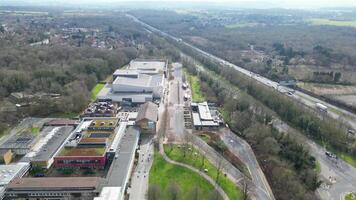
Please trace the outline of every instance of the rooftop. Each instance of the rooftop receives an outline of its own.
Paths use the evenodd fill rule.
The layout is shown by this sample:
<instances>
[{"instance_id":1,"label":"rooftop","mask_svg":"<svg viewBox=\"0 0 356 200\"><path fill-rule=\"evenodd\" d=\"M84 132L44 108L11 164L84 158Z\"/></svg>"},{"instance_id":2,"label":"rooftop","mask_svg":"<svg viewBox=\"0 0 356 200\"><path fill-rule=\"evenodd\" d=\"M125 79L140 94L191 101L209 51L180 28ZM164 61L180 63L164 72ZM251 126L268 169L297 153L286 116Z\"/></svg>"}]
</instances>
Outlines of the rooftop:
<instances>
[{"instance_id":1,"label":"rooftop","mask_svg":"<svg viewBox=\"0 0 356 200\"><path fill-rule=\"evenodd\" d=\"M148 87L152 86L152 76L144 74L141 74L137 77L118 77L114 80L113 84L116 85L120 84L125 85L131 85L144 87Z\"/></svg>"},{"instance_id":2,"label":"rooftop","mask_svg":"<svg viewBox=\"0 0 356 200\"><path fill-rule=\"evenodd\" d=\"M101 144L105 145L107 140L107 138L84 138L80 140L79 144Z\"/></svg>"},{"instance_id":3,"label":"rooftop","mask_svg":"<svg viewBox=\"0 0 356 200\"><path fill-rule=\"evenodd\" d=\"M24 168L30 167L28 163L18 163L16 164L4 165L0 165L0 186L2 186L6 185L13 179L18 176Z\"/></svg>"},{"instance_id":4,"label":"rooftop","mask_svg":"<svg viewBox=\"0 0 356 200\"><path fill-rule=\"evenodd\" d=\"M33 189L44 190L54 188L91 188L95 189L98 185L100 181L100 177L42 177L40 178L17 178L15 179L9 184L7 189L13 190L20 189L29 189L29 188Z\"/></svg>"},{"instance_id":5,"label":"rooftop","mask_svg":"<svg viewBox=\"0 0 356 200\"><path fill-rule=\"evenodd\" d=\"M95 121L94 119L88 128L94 128L107 127L112 128L116 127L117 123L118 123L118 119L95 119Z\"/></svg>"},{"instance_id":6,"label":"rooftop","mask_svg":"<svg viewBox=\"0 0 356 200\"><path fill-rule=\"evenodd\" d=\"M102 156L105 152L106 147L64 147L61 151L58 156Z\"/></svg>"},{"instance_id":7,"label":"rooftop","mask_svg":"<svg viewBox=\"0 0 356 200\"><path fill-rule=\"evenodd\" d=\"M36 161L48 160L53 157L56 152L60 147L64 141L68 138L70 134L73 129L73 127L67 126L63 127L61 127L55 134L55 136L50 138L35 155L31 160Z\"/></svg>"},{"instance_id":8,"label":"rooftop","mask_svg":"<svg viewBox=\"0 0 356 200\"><path fill-rule=\"evenodd\" d=\"M144 119L148 119L148 120L156 122L158 119L158 106L155 104L151 102L147 102L143 104L142 104L139 109L137 116L136 121L139 121Z\"/></svg>"},{"instance_id":9,"label":"rooftop","mask_svg":"<svg viewBox=\"0 0 356 200\"><path fill-rule=\"evenodd\" d=\"M165 70L166 62L162 60L141 60L137 59L131 61L128 67L130 69L135 69L140 71L140 73L157 73L162 72Z\"/></svg>"}]
</instances>

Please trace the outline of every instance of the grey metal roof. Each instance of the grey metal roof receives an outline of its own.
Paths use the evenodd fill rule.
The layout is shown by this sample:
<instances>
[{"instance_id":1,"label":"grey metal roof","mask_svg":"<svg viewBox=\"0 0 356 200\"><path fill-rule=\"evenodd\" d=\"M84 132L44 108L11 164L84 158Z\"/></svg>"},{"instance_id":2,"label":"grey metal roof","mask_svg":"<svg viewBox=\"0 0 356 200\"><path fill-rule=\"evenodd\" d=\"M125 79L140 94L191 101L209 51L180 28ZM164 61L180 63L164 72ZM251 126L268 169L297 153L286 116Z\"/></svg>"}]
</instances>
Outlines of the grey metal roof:
<instances>
[{"instance_id":1,"label":"grey metal roof","mask_svg":"<svg viewBox=\"0 0 356 200\"><path fill-rule=\"evenodd\" d=\"M152 76L144 74L138 74L140 75L136 78L126 77L118 77L114 80L113 84L130 85L144 87L152 86L151 85Z\"/></svg>"}]
</instances>

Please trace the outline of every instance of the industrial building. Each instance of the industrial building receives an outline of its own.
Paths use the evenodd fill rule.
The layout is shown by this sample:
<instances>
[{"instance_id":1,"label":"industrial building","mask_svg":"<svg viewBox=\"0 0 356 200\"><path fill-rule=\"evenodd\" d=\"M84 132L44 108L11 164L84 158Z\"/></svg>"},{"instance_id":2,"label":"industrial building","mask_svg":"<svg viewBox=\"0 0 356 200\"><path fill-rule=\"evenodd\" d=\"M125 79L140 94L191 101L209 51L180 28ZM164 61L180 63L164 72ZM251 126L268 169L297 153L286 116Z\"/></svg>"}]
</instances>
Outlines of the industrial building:
<instances>
[{"instance_id":1,"label":"industrial building","mask_svg":"<svg viewBox=\"0 0 356 200\"><path fill-rule=\"evenodd\" d=\"M97 96L98 101L109 100L115 102L119 102L129 104L144 103L148 101L152 101L155 99L160 99L163 93L163 87L165 80L167 68L167 61L159 60L132 60L129 64L125 69L120 69L116 70L113 74L113 80L112 84L106 84Z\"/></svg>"},{"instance_id":2,"label":"industrial building","mask_svg":"<svg viewBox=\"0 0 356 200\"><path fill-rule=\"evenodd\" d=\"M17 178L12 181L8 186L6 190L5 199L79 199L86 200L93 199L97 195L97 191L101 178L97 177L43 177L41 178Z\"/></svg>"},{"instance_id":3,"label":"industrial building","mask_svg":"<svg viewBox=\"0 0 356 200\"><path fill-rule=\"evenodd\" d=\"M215 106L206 102L201 102L203 103L191 103L192 112L193 124L194 128L197 130L207 130L216 129L220 127L223 123Z\"/></svg>"}]
</instances>

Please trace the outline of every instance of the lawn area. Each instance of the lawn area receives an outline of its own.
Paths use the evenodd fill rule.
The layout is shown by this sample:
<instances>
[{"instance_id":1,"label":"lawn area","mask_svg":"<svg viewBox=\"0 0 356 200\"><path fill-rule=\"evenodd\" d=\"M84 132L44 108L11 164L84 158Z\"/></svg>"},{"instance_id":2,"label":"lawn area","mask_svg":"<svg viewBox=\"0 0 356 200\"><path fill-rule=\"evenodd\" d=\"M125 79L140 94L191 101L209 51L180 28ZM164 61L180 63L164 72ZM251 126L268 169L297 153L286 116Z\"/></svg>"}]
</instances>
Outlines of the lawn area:
<instances>
[{"instance_id":1,"label":"lawn area","mask_svg":"<svg viewBox=\"0 0 356 200\"><path fill-rule=\"evenodd\" d=\"M165 151L168 157L169 157L173 160L184 163L188 164L198 169L202 170L206 169L208 170L207 174L215 180L217 176L217 168L211 163L206 159L204 161L204 165L202 165L203 163L203 157L199 152L194 149L190 149L192 150L186 152L186 156L184 158L183 148L179 148L179 145L165 145ZM236 186L236 184L222 174L221 174L219 179L219 184L231 200L235 200L242 199L242 193L240 189Z\"/></svg>"},{"instance_id":2,"label":"lawn area","mask_svg":"<svg viewBox=\"0 0 356 200\"><path fill-rule=\"evenodd\" d=\"M333 20L321 18L312 18L307 20L310 24L315 25L322 25L339 26L348 27L352 27L356 28L356 20L349 21Z\"/></svg>"},{"instance_id":3,"label":"lawn area","mask_svg":"<svg viewBox=\"0 0 356 200\"><path fill-rule=\"evenodd\" d=\"M315 170L319 175L321 171L321 167L319 161L316 161L316 166L314 170Z\"/></svg>"},{"instance_id":4,"label":"lawn area","mask_svg":"<svg viewBox=\"0 0 356 200\"><path fill-rule=\"evenodd\" d=\"M191 75L187 73L186 74L187 80L188 80L191 87L192 93L192 98L193 102L201 102L205 101L205 99L202 93L200 85L200 81L199 81L198 77Z\"/></svg>"},{"instance_id":5,"label":"lawn area","mask_svg":"<svg viewBox=\"0 0 356 200\"><path fill-rule=\"evenodd\" d=\"M183 167L177 166L169 163L165 161L158 151L155 151L154 157L154 161L149 174L149 184L154 184L159 186L163 192L163 199L168 199L168 191L166 191L168 185L173 181L179 186L181 193L181 200L191 200L191 193L194 187L200 187L200 199L208 199L208 194L215 189L214 187L202 177L190 170Z\"/></svg>"},{"instance_id":6,"label":"lawn area","mask_svg":"<svg viewBox=\"0 0 356 200\"><path fill-rule=\"evenodd\" d=\"M40 128L38 127L33 127L31 128L31 132L33 135L37 135L39 132Z\"/></svg>"},{"instance_id":7,"label":"lawn area","mask_svg":"<svg viewBox=\"0 0 356 200\"><path fill-rule=\"evenodd\" d=\"M348 155L343 153L336 153L339 157L354 167L356 167L356 158L351 156L352 155Z\"/></svg>"},{"instance_id":8,"label":"lawn area","mask_svg":"<svg viewBox=\"0 0 356 200\"><path fill-rule=\"evenodd\" d=\"M105 85L106 84L100 83L96 84L95 86L91 91L91 96L92 100L95 100L97 95L100 91Z\"/></svg>"},{"instance_id":9,"label":"lawn area","mask_svg":"<svg viewBox=\"0 0 356 200\"><path fill-rule=\"evenodd\" d=\"M348 194L345 196L345 200L356 200L356 195L351 193L352 194Z\"/></svg>"}]
</instances>

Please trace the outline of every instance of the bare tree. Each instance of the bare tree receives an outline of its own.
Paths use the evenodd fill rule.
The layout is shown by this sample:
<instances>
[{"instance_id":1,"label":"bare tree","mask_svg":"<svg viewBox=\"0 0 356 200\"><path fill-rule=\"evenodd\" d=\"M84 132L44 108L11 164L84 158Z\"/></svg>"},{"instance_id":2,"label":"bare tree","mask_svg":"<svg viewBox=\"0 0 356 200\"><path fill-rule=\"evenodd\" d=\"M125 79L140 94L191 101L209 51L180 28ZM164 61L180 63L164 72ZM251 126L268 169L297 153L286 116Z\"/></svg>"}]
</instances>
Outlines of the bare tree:
<instances>
[{"instance_id":1,"label":"bare tree","mask_svg":"<svg viewBox=\"0 0 356 200\"><path fill-rule=\"evenodd\" d=\"M212 190L208 195L208 198L206 199L211 200L222 200L222 198L218 191L216 189Z\"/></svg>"},{"instance_id":2,"label":"bare tree","mask_svg":"<svg viewBox=\"0 0 356 200\"><path fill-rule=\"evenodd\" d=\"M194 186L190 192L190 195L189 195L191 199L192 200L198 200L202 199L200 197L200 188L197 186L195 186L195 188Z\"/></svg>"},{"instance_id":3,"label":"bare tree","mask_svg":"<svg viewBox=\"0 0 356 200\"><path fill-rule=\"evenodd\" d=\"M245 200L249 199L248 191L249 189L249 185L247 181L246 176L244 176L242 186L242 188L243 198L241 199Z\"/></svg>"},{"instance_id":4,"label":"bare tree","mask_svg":"<svg viewBox=\"0 0 356 200\"><path fill-rule=\"evenodd\" d=\"M174 182L170 182L169 186L167 187L167 191L169 195L169 199L172 200L178 200L180 196L181 190L179 186L178 184L177 186L177 183L173 181Z\"/></svg>"},{"instance_id":5,"label":"bare tree","mask_svg":"<svg viewBox=\"0 0 356 200\"><path fill-rule=\"evenodd\" d=\"M161 199L162 196L162 192L160 186L153 184L149 185L149 187L147 193L147 199L150 200L157 200Z\"/></svg>"},{"instance_id":6,"label":"bare tree","mask_svg":"<svg viewBox=\"0 0 356 200\"><path fill-rule=\"evenodd\" d=\"M215 181L218 185L219 183L219 179L224 166L223 167L224 162L223 164L223 158L222 156L218 156L216 160L216 162L217 172Z\"/></svg>"}]
</instances>

